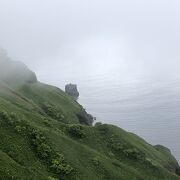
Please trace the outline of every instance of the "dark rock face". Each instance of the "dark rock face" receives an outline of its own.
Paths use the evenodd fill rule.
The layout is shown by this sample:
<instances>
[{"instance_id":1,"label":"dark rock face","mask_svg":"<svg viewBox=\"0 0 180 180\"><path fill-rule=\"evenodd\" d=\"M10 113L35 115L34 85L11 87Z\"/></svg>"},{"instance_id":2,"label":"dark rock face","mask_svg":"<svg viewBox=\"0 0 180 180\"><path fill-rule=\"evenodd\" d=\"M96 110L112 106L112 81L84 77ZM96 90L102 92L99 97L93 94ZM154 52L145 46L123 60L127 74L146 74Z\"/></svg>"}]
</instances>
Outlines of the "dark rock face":
<instances>
[{"instance_id":1,"label":"dark rock face","mask_svg":"<svg viewBox=\"0 0 180 180\"><path fill-rule=\"evenodd\" d=\"M88 125L91 126L92 125L94 121L94 117L90 114L88 114L83 108L82 111L83 109L83 114L77 114L80 124Z\"/></svg>"},{"instance_id":2,"label":"dark rock face","mask_svg":"<svg viewBox=\"0 0 180 180\"><path fill-rule=\"evenodd\" d=\"M176 173L179 177L180 175L180 167L177 163L176 169Z\"/></svg>"},{"instance_id":3,"label":"dark rock face","mask_svg":"<svg viewBox=\"0 0 180 180\"><path fill-rule=\"evenodd\" d=\"M67 84L65 87L65 92L76 99L77 100L79 96L79 93L77 89L77 85L75 84Z\"/></svg>"}]
</instances>

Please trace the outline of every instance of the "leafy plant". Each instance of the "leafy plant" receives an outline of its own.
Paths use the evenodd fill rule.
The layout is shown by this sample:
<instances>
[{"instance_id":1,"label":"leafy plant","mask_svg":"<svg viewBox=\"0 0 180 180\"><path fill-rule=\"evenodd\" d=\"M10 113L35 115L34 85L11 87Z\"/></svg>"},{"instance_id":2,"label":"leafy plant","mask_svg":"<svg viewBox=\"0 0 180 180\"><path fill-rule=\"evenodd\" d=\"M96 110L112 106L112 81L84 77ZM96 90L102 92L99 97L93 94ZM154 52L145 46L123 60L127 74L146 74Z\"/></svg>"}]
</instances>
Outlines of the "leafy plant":
<instances>
[{"instance_id":1,"label":"leafy plant","mask_svg":"<svg viewBox=\"0 0 180 180\"><path fill-rule=\"evenodd\" d=\"M49 176L48 179L49 180L57 180L53 177Z\"/></svg>"},{"instance_id":2,"label":"leafy plant","mask_svg":"<svg viewBox=\"0 0 180 180\"><path fill-rule=\"evenodd\" d=\"M69 175L73 170L73 168L69 165L65 163L64 156L62 154L58 154L58 157L57 158L52 160L51 165L52 163L51 168L56 172L54 173L65 175Z\"/></svg>"},{"instance_id":3,"label":"leafy plant","mask_svg":"<svg viewBox=\"0 0 180 180\"><path fill-rule=\"evenodd\" d=\"M67 129L70 134L74 137L76 137L81 138L85 136L85 132L83 131L83 127L80 125L69 125Z\"/></svg>"},{"instance_id":4,"label":"leafy plant","mask_svg":"<svg viewBox=\"0 0 180 180\"><path fill-rule=\"evenodd\" d=\"M54 106L47 102L44 102L42 106L42 108L46 114L55 119L60 121L64 121L65 117L64 116L60 111L61 110L57 110Z\"/></svg>"},{"instance_id":5,"label":"leafy plant","mask_svg":"<svg viewBox=\"0 0 180 180\"><path fill-rule=\"evenodd\" d=\"M97 166L100 164L99 157L94 157L92 160L93 164Z\"/></svg>"}]
</instances>

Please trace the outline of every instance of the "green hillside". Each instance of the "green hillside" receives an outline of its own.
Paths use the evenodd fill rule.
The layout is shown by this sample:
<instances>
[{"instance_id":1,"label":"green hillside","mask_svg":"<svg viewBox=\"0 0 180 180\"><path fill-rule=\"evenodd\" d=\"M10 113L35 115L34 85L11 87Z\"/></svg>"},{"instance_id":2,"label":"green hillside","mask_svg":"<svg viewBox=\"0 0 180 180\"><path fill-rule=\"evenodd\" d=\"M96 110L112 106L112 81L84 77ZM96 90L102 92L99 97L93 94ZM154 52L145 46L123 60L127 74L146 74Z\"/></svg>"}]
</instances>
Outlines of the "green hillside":
<instances>
[{"instance_id":1,"label":"green hillside","mask_svg":"<svg viewBox=\"0 0 180 180\"><path fill-rule=\"evenodd\" d=\"M88 115L81 105L80 105L71 97L56 87L51 86L38 82L34 73L29 70L26 66L16 62L11 61L9 58L0 56L0 114L0 179L41 180L65 179L70 180L124 180L160 180L174 180L179 179L180 169L178 163L171 154L170 150L160 145L152 146L136 135L128 132L112 125L98 123L91 125Z\"/></svg>"}]
</instances>

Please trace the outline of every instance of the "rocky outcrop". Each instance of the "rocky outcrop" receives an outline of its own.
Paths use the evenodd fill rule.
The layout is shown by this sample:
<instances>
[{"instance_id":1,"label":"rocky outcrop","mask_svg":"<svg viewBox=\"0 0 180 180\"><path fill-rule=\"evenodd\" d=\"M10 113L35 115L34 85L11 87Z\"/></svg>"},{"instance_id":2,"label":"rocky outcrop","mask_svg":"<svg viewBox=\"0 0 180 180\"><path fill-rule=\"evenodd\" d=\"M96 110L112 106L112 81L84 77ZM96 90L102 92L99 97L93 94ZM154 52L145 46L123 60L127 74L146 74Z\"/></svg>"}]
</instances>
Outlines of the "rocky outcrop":
<instances>
[{"instance_id":1,"label":"rocky outcrop","mask_svg":"<svg viewBox=\"0 0 180 180\"><path fill-rule=\"evenodd\" d=\"M94 119L94 117L90 114L88 114L82 107L82 113L81 114L77 114L78 119L79 119L80 124L89 125L89 126L93 125Z\"/></svg>"},{"instance_id":2,"label":"rocky outcrop","mask_svg":"<svg viewBox=\"0 0 180 180\"><path fill-rule=\"evenodd\" d=\"M79 96L79 93L77 89L77 85L75 84L70 84L72 83L68 84L65 86L65 92L76 99L77 100Z\"/></svg>"}]
</instances>

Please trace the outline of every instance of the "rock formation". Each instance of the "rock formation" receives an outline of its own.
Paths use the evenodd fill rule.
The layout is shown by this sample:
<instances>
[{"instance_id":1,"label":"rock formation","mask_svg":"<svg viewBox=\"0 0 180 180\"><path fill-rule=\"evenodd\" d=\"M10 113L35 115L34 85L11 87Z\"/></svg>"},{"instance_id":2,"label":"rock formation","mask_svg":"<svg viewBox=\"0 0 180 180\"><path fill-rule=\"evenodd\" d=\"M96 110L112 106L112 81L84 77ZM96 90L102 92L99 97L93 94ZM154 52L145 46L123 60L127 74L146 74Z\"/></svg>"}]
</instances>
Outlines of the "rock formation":
<instances>
[{"instance_id":1,"label":"rock formation","mask_svg":"<svg viewBox=\"0 0 180 180\"><path fill-rule=\"evenodd\" d=\"M65 92L76 99L77 100L79 96L79 93L77 89L77 85L75 84L70 84L72 83L68 84L65 86Z\"/></svg>"}]
</instances>

